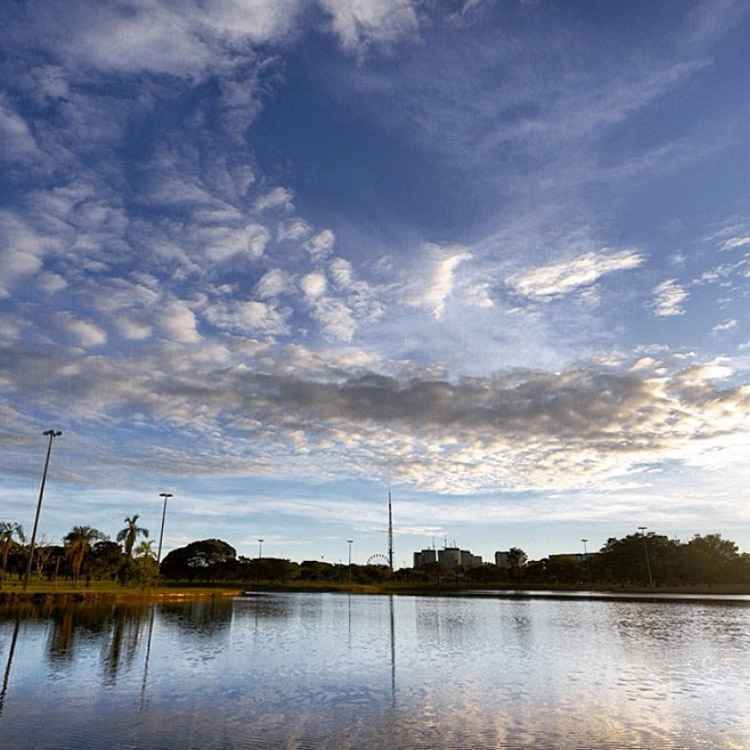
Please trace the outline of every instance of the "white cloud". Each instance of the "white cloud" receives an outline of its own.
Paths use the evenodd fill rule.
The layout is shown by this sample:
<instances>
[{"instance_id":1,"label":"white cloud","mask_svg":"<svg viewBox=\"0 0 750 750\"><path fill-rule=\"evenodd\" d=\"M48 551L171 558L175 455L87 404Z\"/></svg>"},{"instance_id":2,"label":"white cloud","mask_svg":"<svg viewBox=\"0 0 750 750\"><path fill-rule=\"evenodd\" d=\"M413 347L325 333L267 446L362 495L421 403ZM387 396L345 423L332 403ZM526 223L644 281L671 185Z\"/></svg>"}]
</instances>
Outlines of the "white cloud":
<instances>
[{"instance_id":1,"label":"white cloud","mask_svg":"<svg viewBox=\"0 0 750 750\"><path fill-rule=\"evenodd\" d=\"M52 272L42 272L37 278L37 284L41 290L48 294L53 294L66 288L68 285L67 281L60 275Z\"/></svg>"},{"instance_id":2,"label":"white cloud","mask_svg":"<svg viewBox=\"0 0 750 750\"><path fill-rule=\"evenodd\" d=\"M313 272L303 277L301 281L301 287L306 296L309 299L313 300L320 297L325 293L327 286L327 281L324 274L317 272Z\"/></svg>"},{"instance_id":3,"label":"white cloud","mask_svg":"<svg viewBox=\"0 0 750 750\"><path fill-rule=\"evenodd\" d=\"M214 325L219 328L240 333L260 333L270 335L280 335L288 332L287 319L290 314L289 310L277 308L273 303L250 300L215 304L208 307L205 312L206 318Z\"/></svg>"},{"instance_id":4,"label":"white cloud","mask_svg":"<svg viewBox=\"0 0 750 750\"><path fill-rule=\"evenodd\" d=\"M0 95L0 156L10 161L14 161L25 157L36 156L38 152L36 141L29 127L23 118L11 108L5 96Z\"/></svg>"},{"instance_id":5,"label":"white cloud","mask_svg":"<svg viewBox=\"0 0 750 750\"><path fill-rule=\"evenodd\" d=\"M297 218L284 222L280 223L277 232L277 236L280 241L290 240L291 241L299 241L304 239L312 233L313 229L308 223L301 219Z\"/></svg>"},{"instance_id":6,"label":"white cloud","mask_svg":"<svg viewBox=\"0 0 750 750\"><path fill-rule=\"evenodd\" d=\"M342 289L347 289L352 285L353 279L353 269L350 262L342 258L333 258L329 266L330 272L335 284Z\"/></svg>"},{"instance_id":7,"label":"white cloud","mask_svg":"<svg viewBox=\"0 0 750 750\"><path fill-rule=\"evenodd\" d=\"M151 336L152 330L150 325L125 317L120 317L115 319L115 325L123 338L134 341L143 340Z\"/></svg>"},{"instance_id":8,"label":"white cloud","mask_svg":"<svg viewBox=\"0 0 750 750\"><path fill-rule=\"evenodd\" d=\"M406 296L406 303L411 306L429 311L436 320L442 319L445 309L445 304L453 289L455 272L459 265L473 257L463 245L451 245L443 246L427 242L423 247L424 258L423 267L413 273L419 277L411 280L407 283Z\"/></svg>"},{"instance_id":9,"label":"white cloud","mask_svg":"<svg viewBox=\"0 0 750 750\"><path fill-rule=\"evenodd\" d=\"M729 319L722 321L713 326L712 331L715 334L717 334L731 330L737 327L738 321L735 319Z\"/></svg>"},{"instance_id":10,"label":"white cloud","mask_svg":"<svg viewBox=\"0 0 750 750\"><path fill-rule=\"evenodd\" d=\"M312 311L312 315L319 323L324 334L328 338L339 340L345 342L351 342L357 327L352 311L342 301L331 298L322 297L315 300Z\"/></svg>"},{"instance_id":11,"label":"white cloud","mask_svg":"<svg viewBox=\"0 0 750 750\"><path fill-rule=\"evenodd\" d=\"M465 286L463 290L463 300L465 304L486 309L493 308L495 304L490 294L490 286L489 282L477 282Z\"/></svg>"},{"instance_id":12,"label":"white cloud","mask_svg":"<svg viewBox=\"0 0 750 750\"><path fill-rule=\"evenodd\" d=\"M612 252L605 249L599 252L589 252L569 260L537 267L506 279L506 283L517 292L528 297L542 299L567 294L585 286L589 286L608 273L636 268L643 263L643 256L632 250Z\"/></svg>"},{"instance_id":13,"label":"white cloud","mask_svg":"<svg viewBox=\"0 0 750 750\"><path fill-rule=\"evenodd\" d=\"M255 288L255 292L260 299L266 299L275 297L289 290L291 286L291 281L289 275L284 271L280 269L272 269L264 274L258 282Z\"/></svg>"},{"instance_id":14,"label":"white cloud","mask_svg":"<svg viewBox=\"0 0 750 750\"><path fill-rule=\"evenodd\" d=\"M329 229L324 229L306 242L306 246L311 256L314 260L318 260L328 255L332 250L335 244L335 235L333 231Z\"/></svg>"},{"instance_id":15,"label":"white cloud","mask_svg":"<svg viewBox=\"0 0 750 750\"><path fill-rule=\"evenodd\" d=\"M343 47L353 49L370 42L390 43L418 32L418 20L414 5L410 0L320 0L323 7L332 16L332 28L338 36Z\"/></svg>"},{"instance_id":16,"label":"white cloud","mask_svg":"<svg viewBox=\"0 0 750 750\"><path fill-rule=\"evenodd\" d=\"M161 308L158 323L163 335L167 338L179 343L192 344L200 341L201 337L197 329L197 321L193 312L184 301L174 300Z\"/></svg>"},{"instance_id":17,"label":"white cloud","mask_svg":"<svg viewBox=\"0 0 750 750\"><path fill-rule=\"evenodd\" d=\"M88 348L101 346L107 342L107 336L104 330L90 322L82 320L68 313L61 316L62 324L66 331L76 338L81 345Z\"/></svg>"},{"instance_id":18,"label":"white cloud","mask_svg":"<svg viewBox=\"0 0 750 750\"><path fill-rule=\"evenodd\" d=\"M278 187L261 196L256 200L255 205L256 210L261 211L272 209L280 208L291 211L294 207L292 192L286 188L282 187Z\"/></svg>"},{"instance_id":19,"label":"white cloud","mask_svg":"<svg viewBox=\"0 0 750 750\"><path fill-rule=\"evenodd\" d=\"M750 246L750 236L735 236L724 241L721 247L721 250L735 249L741 247Z\"/></svg>"},{"instance_id":20,"label":"white cloud","mask_svg":"<svg viewBox=\"0 0 750 750\"><path fill-rule=\"evenodd\" d=\"M198 232L198 239L204 246L205 254L210 260L220 262L234 258L238 255L244 255L255 260L262 256L270 238L269 232L263 225L252 223L240 228L214 227L205 227Z\"/></svg>"},{"instance_id":21,"label":"white cloud","mask_svg":"<svg viewBox=\"0 0 750 750\"><path fill-rule=\"evenodd\" d=\"M263 43L274 41L287 33L294 21L300 4L298 0L185 0L177 4L153 0L138 0L128 4L126 13L116 6L98 3L93 7L86 3L68 8L65 17L48 17L52 33L57 32L69 56L101 69L134 72L138 71L188 76L201 73L241 50L242 42Z\"/></svg>"},{"instance_id":22,"label":"white cloud","mask_svg":"<svg viewBox=\"0 0 750 750\"><path fill-rule=\"evenodd\" d=\"M680 316L685 314L684 304L689 297L689 293L678 283L676 279L669 279L656 286L653 290L654 298L652 306L656 315L661 317Z\"/></svg>"},{"instance_id":23,"label":"white cloud","mask_svg":"<svg viewBox=\"0 0 750 750\"><path fill-rule=\"evenodd\" d=\"M0 299L9 296L11 288L23 277L34 274L41 269L43 256L50 250L60 247L60 241L38 233L35 229L12 213L0 211Z\"/></svg>"}]
</instances>

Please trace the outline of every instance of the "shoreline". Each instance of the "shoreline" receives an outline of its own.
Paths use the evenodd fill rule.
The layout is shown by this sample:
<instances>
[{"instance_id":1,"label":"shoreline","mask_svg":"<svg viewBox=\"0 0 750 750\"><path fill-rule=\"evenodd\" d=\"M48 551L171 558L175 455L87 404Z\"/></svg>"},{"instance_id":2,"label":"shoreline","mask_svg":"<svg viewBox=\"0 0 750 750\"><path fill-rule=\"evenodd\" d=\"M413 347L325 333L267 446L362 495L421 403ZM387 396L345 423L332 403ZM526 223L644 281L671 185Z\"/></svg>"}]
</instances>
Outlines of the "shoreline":
<instances>
[{"instance_id":1,"label":"shoreline","mask_svg":"<svg viewBox=\"0 0 750 750\"><path fill-rule=\"evenodd\" d=\"M149 589L122 587L118 589L110 588L78 588L70 586L53 589L36 589L31 585L27 591L20 589L0 589L0 607L11 607L19 605L49 606L120 604L130 604L185 601L235 597L242 593L241 587L177 587L161 586L157 588Z\"/></svg>"},{"instance_id":2,"label":"shoreline","mask_svg":"<svg viewBox=\"0 0 750 750\"><path fill-rule=\"evenodd\" d=\"M0 607L5 608L19 605L50 606L157 603L212 599L280 593L335 593L361 595L388 595L487 598L514 600L540 600L605 601L750 603L738 597L750 597L750 584L733 584L668 586L652 589L641 586L606 587L602 586L547 586L495 584L476 585L350 584L316 582L302 583L243 582L222 584L203 583L194 585L182 583L166 584L150 588L126 587L95 582L91 587L66 585L56 587L51 584L31 585L26 592L18 585L6 585L0 592Z\"/></svg>"}]
</instances>

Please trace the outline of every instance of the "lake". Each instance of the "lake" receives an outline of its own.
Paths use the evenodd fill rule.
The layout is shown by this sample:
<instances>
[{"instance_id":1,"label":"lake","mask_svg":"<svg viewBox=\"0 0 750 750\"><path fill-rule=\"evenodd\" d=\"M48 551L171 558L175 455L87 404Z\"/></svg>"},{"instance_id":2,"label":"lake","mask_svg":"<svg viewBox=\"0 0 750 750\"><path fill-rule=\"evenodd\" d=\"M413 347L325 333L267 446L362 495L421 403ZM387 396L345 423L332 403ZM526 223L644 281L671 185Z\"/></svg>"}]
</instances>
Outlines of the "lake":
<instances>
[{"instance_id":1,"label":"lake","mask_svg":"<svg viewBox=\"0 0 750 750\"><path fill-rule=\"evenodd\" d=\"M272 594L257 597L137 606L75 607L23 615L0 614L0 747L17 749L118 748L211 749L426 748L750 748L750 607L717 603L369 596L338 594Z\"/></svg>"}]
</instances>

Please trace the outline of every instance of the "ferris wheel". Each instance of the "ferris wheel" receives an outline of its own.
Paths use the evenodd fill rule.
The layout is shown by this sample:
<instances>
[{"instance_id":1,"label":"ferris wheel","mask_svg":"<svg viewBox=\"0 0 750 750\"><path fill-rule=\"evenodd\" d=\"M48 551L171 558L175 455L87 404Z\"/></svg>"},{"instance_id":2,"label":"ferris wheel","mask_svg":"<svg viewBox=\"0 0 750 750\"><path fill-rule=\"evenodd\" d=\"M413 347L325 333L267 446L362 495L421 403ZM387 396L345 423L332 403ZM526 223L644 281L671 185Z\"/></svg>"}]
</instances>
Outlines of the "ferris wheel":
<instances>
[{"instance_id":1,"label":"ferris wheel","mask_svg":"<svg viewBox=\"0 0 750 750\"><path fill-rule=\"evenodd\" d=\"M367 560L367 565L373 565L389 567L389 562L387 557L383 554L378 553L370 556Z\"/></svg>"}]
</instances>

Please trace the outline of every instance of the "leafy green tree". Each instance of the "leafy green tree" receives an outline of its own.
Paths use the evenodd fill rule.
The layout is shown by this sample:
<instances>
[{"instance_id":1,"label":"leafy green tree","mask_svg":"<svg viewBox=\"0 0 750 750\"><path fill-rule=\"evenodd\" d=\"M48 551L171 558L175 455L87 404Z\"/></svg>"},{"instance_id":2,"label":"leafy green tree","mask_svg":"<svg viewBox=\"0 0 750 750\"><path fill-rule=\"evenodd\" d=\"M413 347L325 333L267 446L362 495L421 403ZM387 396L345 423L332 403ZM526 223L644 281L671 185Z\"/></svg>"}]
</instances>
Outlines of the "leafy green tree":
<instances>
[{"instance_id":1,"label":"leafy green tree","mask_svg":"<svg viewBox=\"0 0 750 750\"><path fill-rule=\"evenodd\" d=\"M74 579L78 580L85 560L95 542L106 540L106 535L99 531L89 526L76 526L68 533L64 539L66 556L70 563Z\"/></svg>"},{"instance_id":2,"label":"leafy green tree","mask_svg":"<svg viewBox=\"0 0 750 750\"><path fill-rule=\"evenodd\" d=\"M738 547L734 542L722 538L721 534L710 534L702 536L696 534L685 546L685 562L691 578L697 581L711 583L727 580L739 557Z\"/></svg>"},{"instance_id":3,"label":"leafy green tree","mask_svg":"<svg viewBox=\"0 0 750 750\"><path fill-rule=\"evenodd\" d=\"M145 586L150 585L155 582L158 577L159 569L156 560L156 554L153 549L153 541L142 541L135 550L135 578L141 585Z\"/></svg>"},{"instance_id":4,"label":"leafy green tree","mask_svg":"<svg viewBox=\"0 0 750 750\"><path fill-rule=\"evenodd\" d=\"M125 558L119 544L108 540L101 540L94 543L91 549L88 566L91 572L96 578L105 579L114 579L118 577L123 562Z\"/></svg>"},{"instance_id":5,"label":"leafy green tree","mask_svg":"<svg viewBox=\"0 0 750 750\"><path fill-rule=\"evenodd\" d=\"M17 544L16 539L20 544L25 543L25 536L21 525L13 522L0 522L0 585L2 585L6 570L11 549Z\"/></svg>"},{"instance_id":6,"label":"leafy green tree","mask_svg":"<svg viewBox=\"0 0 750 750\"><path fill-rule=\"evenodd\" d=\"M210 580L217 577L221 565L236 562L236 550L224 541L216 539L209 539L194 542L170 552L161 563L159 574L165 577L175 579L191 579L200 578L206 580Z\"/></svg>"},{"instance_id":7,"label":"leafy green tree","mask_svg":"<svg viewBox=\"0 0 750 750\"><path fill-rule=\"evenodd\" d=\"M133 548L139 536L149 537L149 530L137 525L139 514L124 519L126 526L117 533L117 541L123 543L125 553L127 557L132 557Z\"/></svg>"}]
</instances>

